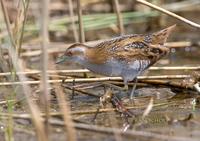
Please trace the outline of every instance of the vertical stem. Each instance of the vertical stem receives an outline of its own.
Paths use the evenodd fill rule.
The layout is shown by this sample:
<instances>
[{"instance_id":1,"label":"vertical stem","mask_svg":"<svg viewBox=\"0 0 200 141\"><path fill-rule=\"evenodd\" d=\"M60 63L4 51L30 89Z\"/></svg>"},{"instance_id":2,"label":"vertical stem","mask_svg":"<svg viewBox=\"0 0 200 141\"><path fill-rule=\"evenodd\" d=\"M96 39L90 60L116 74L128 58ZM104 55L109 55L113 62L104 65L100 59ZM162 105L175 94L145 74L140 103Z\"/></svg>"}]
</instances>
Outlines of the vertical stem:
<instances>
[{"instance_id":1,"label":"vertical stem","mask_svg":"<svg viewBox=\"0 0 200 141\"><path fill-rule=\"evenodd\" d=\"M3 15L6 23L6 27L8 32L8 36L9 35L12 46L15 47L15 43L13 38L13 34L12 33L9 19L7 11L4 0L2 0L0 1L1 3L2 10L4 14Z\"/></svg>"},{"instance_id":2,"label":"vertical stem","mask_svg":"<svg viewBox=\"0 0 200 141\"><path fill-rule=\"evenodd\" d=\"M79 42L84 43L85 41L85 36L83 27L82 14L81 1L82 0L77 0L78 15L79 27Z\"/></svg>"},{"instance_id":3,"label":"vertical stem","mask_svg":"<svg viewBox=\"0 0 200 141\"><path fill-rule=\"evenodd\" d=\"M58 100L59 106L63 115L64 122L66 131L67 131L67 140L71 141L75 141L77 140L75 126L74 128L74 123L72 119L70 106L66 100L65 94L62 91L60 87L56 84L55 85L55 92Z\"/></svg>"},{"instance_id":4,"label":"vertical stem","mask_svg":"<svg viewBox=\"0 0 200 141\"><path fill-rule=\"evenodd\" d=\"M117 15L117 20L120 34L123 35L124 33L123 19L120 11L119 2L118 0L114 0L115 11Z\"/></svg>"},{"instance_id":5,"label":"vertical stem","mask_svg":"<svg viewBox=\"0 0 200 141\"><path fill-rule=\"evenodd\" d=\"M72 0L68 0L69 9L70 19L72 26L74 36L75 42L78 42L78 37L77 28L76 28L74 14L73 9L73 5Z\"/></svg>"},{"instance_id":6,"label":"vertical stem","mask_svg":"<svg viewBox=\"0 0 200 141\"><path fill-rule=\"evenodd\" d=\"M48 76L47 72L48 68L48 57L47 48L49 40L48 30L49 20L49 0L42 0L42 5L41 9L42 11L41 28L41 34L42 52L42 68L41 87L42 97L40 98L43 98L45 107L46 117L46 124L46 132L48 136L48 128L49 110L49 92L48 88L49 88L48 80Z\"/></svg>"},{"instance_id":7,"label":"vertical stem","mask_svg":"<svg viewBox=\"0 0 200 141\"><path fill-rule=\"evenodd\" d=\"M20 54L21 48L23 40L24 33L26 20L27 18L28 9L30 1L31 0L27 0L26 5L25 2L23 3L25 4L24 7L24 17L22 25L21 33L19 39L19 44L17 52L19 56Z\"/></svg>"},{"instance_id":8,"label":"vertical stem","mask_svg":"<svg viewBox=\"0 0 200 141\"><path fill-rule=\"evenodd\" d=\"M47 140L46 139L46 135L44 131L44 127L43 124L41 116L40 118L40 113L41 113L37 105L32 101L31 96L31 89L27 84L23 83L28 80L24 74L18 74L18 76L21 83L22 81L23 93L24 94L28 104L28 107L31 113L32 120L35 126L36 131L38 140L41 141ZM9 34L10 42L11 42L13 46L9 47L8 52L11 59L13 65L17 72L22 72L24 71L24 67L23 67L21 59L16 55L16 49L14 44L13 35L11 31L10 23L8 18L8 14L4 4L4 0L2 0L0 1L1 3L2 11L4 16L4 20L6 24L7 28L8 36ZM17 60L17 64L16 62Z\"/></svg>"},{"instance_id":9,"label":"vertical stem","mask_svg":"<svg viewBox=\"0 0 200 141\"><path fill-rule=\"evenodd\" d=\"M4 6L4 2L2 0L1 2L1 6L0 11L1 9L2 13L0 13L0 24L1 22L0 27L1 27L0 30L4 31L2 32L0 33L3 34L7 33L6 30L5 32L3 27L2 29L2 26L4 21L9 24L9 20L5 18L8 17L7 12L7 11ZM0 63L2 71L5 72L9 71L10 68L9 67L6 61L5 60L5 56L3 54L3 50L1 46L1 44L4 42L2 42L1 38L5 37L4 36L0 36L0 40L1 40L0 43ZM9 76L8 75L6 80L9 80L7 81L11 80L11 77ZM6 26L7 31L9 31L9 27L11 26L7 26L7 23ZM4 11L3 9L4 7ZM10 38L10 35L9 36Z\"/></svg>"}]
</instances>

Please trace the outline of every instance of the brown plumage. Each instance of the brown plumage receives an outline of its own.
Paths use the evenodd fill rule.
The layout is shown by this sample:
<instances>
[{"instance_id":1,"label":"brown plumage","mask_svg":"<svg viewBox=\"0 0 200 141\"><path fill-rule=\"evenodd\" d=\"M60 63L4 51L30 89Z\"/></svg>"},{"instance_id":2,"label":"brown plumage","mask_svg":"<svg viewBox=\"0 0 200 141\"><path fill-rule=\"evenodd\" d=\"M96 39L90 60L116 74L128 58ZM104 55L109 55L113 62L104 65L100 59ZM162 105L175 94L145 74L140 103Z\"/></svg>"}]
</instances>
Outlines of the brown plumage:
<instances>
[{"instance_id":1,"label":"brown plumage","mask_svg":"<svg viewBox=\"0 0 200 141\"><path fill-rule=\"evenodd\" d=\"M103 63L109 58L114 57L118 58L122 60L126 60L128 61L140 59L151 59L152 63L159 59L163 56L167 54L168 50L168 49L163 46L172 30L175 26L176 25L174 25L167 28L152 34L144 35L126 35L111 39L103 42L97 45L89 51L87 52L93 52L88 54L89 59L91 56L91 61L94 62L99 63Z\"/></svg>"},{"instance_id":2,"label":"brown plumage","mask_svg":"<svg viewBox=\"0 0 200 141\"><path fill-rule=\"evenodd\" d=\"M152 65L162 57L168 53L168 48L164 46L164 42L165 43L169 35L175 27L174 25L167 28L157 32L150 34L144 35L140 34L126 35L117 37L103 42L93 47L90 47L83 44L77 43L68 48L65 52L60 61L64 61L66 60L78 63L82 65L92 71L101 74L109 76L120 76L123 78L125 85L129 81L133 80L145 70Z\"/></svg>"}]
</instances>

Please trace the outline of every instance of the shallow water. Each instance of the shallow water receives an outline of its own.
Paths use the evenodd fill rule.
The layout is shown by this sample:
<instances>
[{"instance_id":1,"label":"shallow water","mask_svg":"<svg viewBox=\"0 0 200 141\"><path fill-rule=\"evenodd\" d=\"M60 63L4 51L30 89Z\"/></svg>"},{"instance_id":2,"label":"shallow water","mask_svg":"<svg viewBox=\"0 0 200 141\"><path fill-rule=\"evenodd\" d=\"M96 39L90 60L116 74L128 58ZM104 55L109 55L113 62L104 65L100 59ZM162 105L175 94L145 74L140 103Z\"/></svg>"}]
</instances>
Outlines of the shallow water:
<instances>
[{"instance_id":1,"label":"shallow water","mask_svg":"<svg viewBox=\"0 0 200 141\"><path fill-rule=\"evenodd\" d=\"M125 107L133 107L129 110L133 115L127 118L118 111L103 112L98 114L94 122L92 121L95 115L95 112L88 114L76 114L72 116L76 121L88 124L104 127L114 127L123 130L127 124L131 127L127 130L134 131L141 131L161 134L162 135L168 136L173 140L171 137L177 137L194 139L198 140L200 137L200 114L199 95L193 91L183 91L179 89L155 85L145 85L147 86L138 85L136 90L134 99L130 101L128 93L117 90L113 90L114 93ZM198 47L192 47L190 48L179 48L175 50L173 48L170 54L154 65L156 66L195 66L199 65L200 53ZM72 111L78 111L97 110L100 104L99 98L78 93L74 95L73 99L71 99L73 92L66 89L66 95L70 100ZM22 141L26 139L35 141L36 139L34 134L32 134L32 129L29 122L15 120L14 126L18 128L14 131L15 141ZM77 137L81 140L116 140L115 136L106 134L94 133L90 131L86 131L78 130ZM193 71L168 71L148 71L143 75L180 74L191 74ZM54 127L50 137L53 139L65 140L64 131L62 127ZM83 90L100 96L104 95L104 86L99 86L94 88ZM52 96L51 111L58 111L58 104L52 90ZM144 111L149 105L151 98L153 98L153 106L148 114L143 118ZM151 140L160 140L160 139L137 136L133 139L142 141ZM134 137L126 136L122 136L122 140L132 140ZM113 108L112 104L108 102L105 108ZM15 109L20 113L24 108ZM0 132L0 136L2 137L4 133ZM74 65L74 68L80 68L80 67ZM92 86L95 83L91 83ZM71 85L70 83L65 85ZM6 125L2 125L3 128ZM31 132L25 132L26 130Z\"/></svg>"}]
</instances>

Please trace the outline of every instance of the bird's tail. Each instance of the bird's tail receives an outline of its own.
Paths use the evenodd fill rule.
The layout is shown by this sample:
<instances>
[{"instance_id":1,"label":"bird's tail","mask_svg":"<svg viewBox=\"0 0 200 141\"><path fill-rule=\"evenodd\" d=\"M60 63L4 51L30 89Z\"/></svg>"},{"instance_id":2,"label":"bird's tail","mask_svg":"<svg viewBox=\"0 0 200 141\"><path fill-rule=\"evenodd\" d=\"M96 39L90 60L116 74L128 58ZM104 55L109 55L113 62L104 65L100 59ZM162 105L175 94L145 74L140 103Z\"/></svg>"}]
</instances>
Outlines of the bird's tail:
<instances>
[{"instance_id":1,"label":"bird's tail","mask_svg":"<svg viewBox=\"0 0 200 141\"><path fill-rule=\"evenodd\" d=\"M158 44L163 45L166 41L169 35L176 26L176 25L177 24L173 25L160 31L156 32L152 34L152 44Z\"/></svg>"}]
</instances>

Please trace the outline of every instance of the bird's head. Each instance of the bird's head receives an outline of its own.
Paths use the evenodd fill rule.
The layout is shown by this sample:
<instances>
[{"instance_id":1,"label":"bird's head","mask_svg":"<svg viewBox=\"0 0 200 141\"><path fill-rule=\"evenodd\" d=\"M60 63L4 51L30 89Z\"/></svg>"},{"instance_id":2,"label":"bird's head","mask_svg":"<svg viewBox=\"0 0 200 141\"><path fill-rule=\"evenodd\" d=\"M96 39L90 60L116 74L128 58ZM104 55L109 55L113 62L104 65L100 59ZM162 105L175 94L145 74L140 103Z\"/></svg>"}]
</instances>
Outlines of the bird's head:
<instances>
[{"instance_id":1,"label":"bird's head","mask_svg":"<svg viewBox=\"0 0 200 141\"><path fill-rule=\"evenodd\" d=\"M63 55L60 57L58 59L56 63L56 64L66 61L71 61L78 62L85 59L85 55L87 50L88 50L89 47L83 44L79 43L76 43L67 48Z\"/></svg>"}]
</instances>

